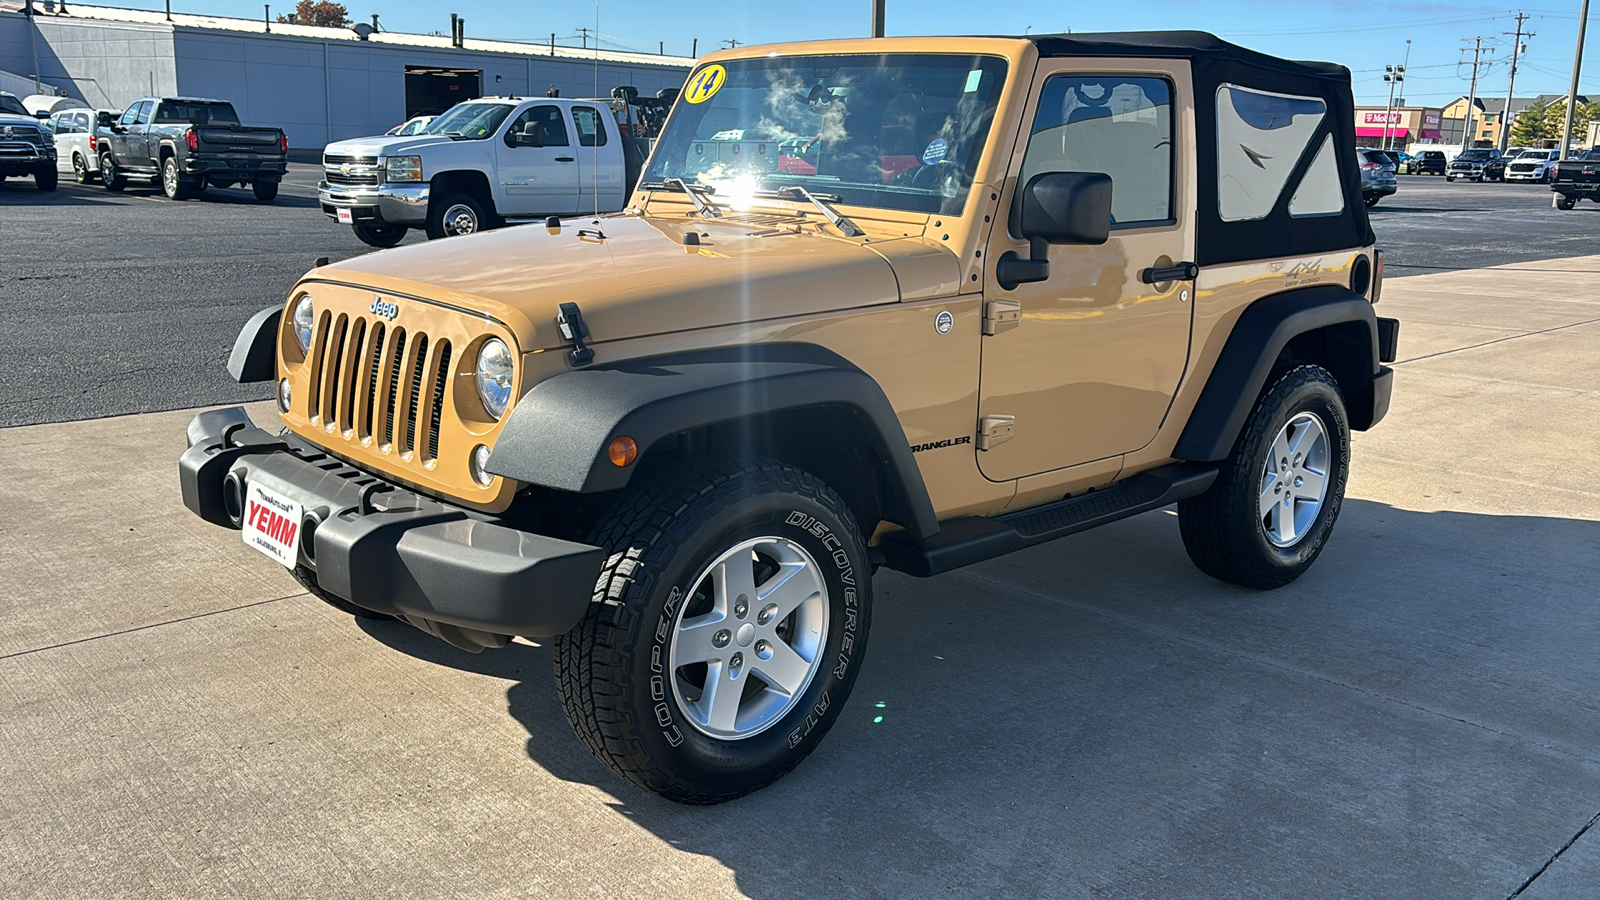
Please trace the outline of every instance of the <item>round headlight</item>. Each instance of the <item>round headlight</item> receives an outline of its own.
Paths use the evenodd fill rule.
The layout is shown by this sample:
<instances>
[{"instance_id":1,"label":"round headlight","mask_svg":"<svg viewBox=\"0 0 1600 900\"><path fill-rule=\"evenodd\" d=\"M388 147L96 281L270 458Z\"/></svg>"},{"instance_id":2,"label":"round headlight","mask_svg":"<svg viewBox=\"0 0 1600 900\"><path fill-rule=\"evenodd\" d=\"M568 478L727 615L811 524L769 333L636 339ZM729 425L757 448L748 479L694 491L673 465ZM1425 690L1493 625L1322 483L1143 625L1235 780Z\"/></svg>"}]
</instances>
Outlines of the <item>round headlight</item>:
<instances>
[{"instance_id":1,"label":"round headlight","mask_svg":"<svg viewBox=\"0 0 1600 900\"><path fill-rule=\"evenodd\" d=\"M293 314L293 323L298 344L302 353L309 352L314 324L314 310L312 298L308 295L302 297L295 307Z\"/></svg>"},{"instance_id":2,"label":"round headlight","mask_svg":"<svg viewBox=\"0 0 1600 900\"><path fill-rule=\"evenodd\" d=\"M490 338L483 345L478 355L476 369L478 391L486 411L497 420L504 414L511 397L514 366L511 352L505 343L497 338Z\"/></svg>"}]
</instances>

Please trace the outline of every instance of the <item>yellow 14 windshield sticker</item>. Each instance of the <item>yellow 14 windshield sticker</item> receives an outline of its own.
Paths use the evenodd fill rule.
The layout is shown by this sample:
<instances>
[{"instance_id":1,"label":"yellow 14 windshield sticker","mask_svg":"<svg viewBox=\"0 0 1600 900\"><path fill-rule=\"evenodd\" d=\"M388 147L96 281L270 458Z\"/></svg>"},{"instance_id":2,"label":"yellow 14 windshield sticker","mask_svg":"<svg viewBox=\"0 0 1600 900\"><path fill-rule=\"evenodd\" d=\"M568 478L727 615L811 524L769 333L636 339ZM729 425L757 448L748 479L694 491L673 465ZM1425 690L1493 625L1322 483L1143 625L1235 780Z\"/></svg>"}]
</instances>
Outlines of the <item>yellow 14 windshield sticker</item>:
<instances>
[{"instance_id":1,"label":"yellow 14 windshield sticker","mask_svg":"<svg viewBox=\"0 0 1600 900\"><path fill-rule=\"evenodd\" d=\"M684 99L691 104L699 104L713 97L725 82L727 77L724 67L715 64L707 67L698 72L690 81L684 93Z\"/></svg>"}]
</instances>

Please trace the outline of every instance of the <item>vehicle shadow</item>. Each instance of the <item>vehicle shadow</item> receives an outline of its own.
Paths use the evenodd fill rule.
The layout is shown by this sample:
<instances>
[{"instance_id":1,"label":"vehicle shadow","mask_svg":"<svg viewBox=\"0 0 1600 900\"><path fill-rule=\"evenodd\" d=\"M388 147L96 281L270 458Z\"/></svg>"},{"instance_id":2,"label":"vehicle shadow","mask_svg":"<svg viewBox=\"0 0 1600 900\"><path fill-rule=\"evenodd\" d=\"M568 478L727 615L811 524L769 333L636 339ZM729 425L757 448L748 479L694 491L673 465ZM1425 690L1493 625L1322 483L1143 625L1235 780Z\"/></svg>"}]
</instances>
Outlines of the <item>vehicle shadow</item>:
<instances>
[{"instance_id":1,"label":"vehicle shadow","mask_svg":"<svg viewBox=\"0 0 1600 900\"><path fill-rule=\"evenodd\" d=\"M741 892L757 898L836 896L1282 896L1345 893L1357 883L1392 896L1450 896L1463 882L1499 889L1506 866L1545 860L1553 849L1539 839L1565 826L1570 807L1600 803L1600 775L1582 761L1600 741L1590 687L1600 679L1600 617L1590 579L1600 521L1411 510L1353 498L1322 558L1303 579L1278 591L1254 592L1214 582L1192 569L1167 510L930 580L878 575L869 662L837 725L812 758L765 791L713 808L683 807L635 789L592 760L571 735L555 693L548 647L515 646L473 656L398 623L362 623L368 635L414 657L511 681L507 712L526 728L529 760L558 778L601 788L616 811L677 849L713 858L734 872Z\"/></svg>"},{"instance_id":2,"label":"vehicle shadow","mask_svg":"<svg viewBox=\"0 0 1600 900\"><path fill-rule=\"evenodd\" d=\"M1381 203L1376 206L1367 208L1369 216L1378 213L1485 213L1495 211L1491 208L1485 207L1415 207L1388 205Z\"/></svg>"}]
</instances>

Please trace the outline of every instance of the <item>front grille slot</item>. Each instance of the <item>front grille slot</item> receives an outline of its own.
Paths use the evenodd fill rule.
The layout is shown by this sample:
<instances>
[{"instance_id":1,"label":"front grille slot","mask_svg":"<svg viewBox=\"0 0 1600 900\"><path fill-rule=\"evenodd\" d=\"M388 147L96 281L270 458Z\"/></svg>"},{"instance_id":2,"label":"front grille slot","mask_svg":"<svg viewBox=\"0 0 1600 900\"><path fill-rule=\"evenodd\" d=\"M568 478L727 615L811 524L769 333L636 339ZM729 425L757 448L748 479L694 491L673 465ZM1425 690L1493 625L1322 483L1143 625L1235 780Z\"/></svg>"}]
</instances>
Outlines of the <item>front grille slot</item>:
<instances>
[{"instance_id":1,"label":"front grille slot","mask_svg":"<svg viewBox=\"0 0 1600 900\"><path fill-rule=\"evenodd\" d=\"M374 424L373 419L381 374L380 364L385 344L386 331L384 323L378 322L373 327L368 342L368 348L363 355L365 375L365 389L363 393L363 403L358 420L358 437L364 441L372 437Z\"/></svg>"},{"instance_id":2,"label":"front grille slot","mask_svg":"<svg viewBox=\"0 0 1600 900\"><path fill-rule=\"evenodd\" d=\"M331 430L337 427L339 387L345 354L345 342L349 321L347 315L341 314L334 321L327 342L327 354L324 361L322 383L318 386L321 396L322 424Z\"/></svg>"},{"instance_id":3,"label":"front grille slot","mask_svg":"<svg viewBox=\"0 0 1600 900\"><path fill-rule=\"evenodd\" d=\"M439 356L432 388L432 394L429 404L430 415L426 459L431 460L437 458L442 410L445 402L445 394L449 379L451 355L451 346L449 340L440 341Z\"/></svg>"},{"instance_id":4,"label":"front grille slot","mask_svg":"<svg viewBox=\"0 0 1600 900\"><path fill-rule=\"evenodd\" d=\"M384 405L386 413L382 435L382 444L387 446L394 442L394 425L397 409L397 402L400 395L398 388L406 343L406 334L404 329L396 329L395 345L391 357L391 364L384 386L386 397Z\"/></svg>"},{"instance_id":5,"label":"front grille slot","mask_svg":"<svg viewBox=\"0 0 1600 900\"><path fill-rule=\"evenodd\" d=\"M425 366L428 341L426 335L421 335L417 341L408 366L405 431L404 440L399 449L402 454L415 450L416 427Z\"/></svg>"}]
</instances>

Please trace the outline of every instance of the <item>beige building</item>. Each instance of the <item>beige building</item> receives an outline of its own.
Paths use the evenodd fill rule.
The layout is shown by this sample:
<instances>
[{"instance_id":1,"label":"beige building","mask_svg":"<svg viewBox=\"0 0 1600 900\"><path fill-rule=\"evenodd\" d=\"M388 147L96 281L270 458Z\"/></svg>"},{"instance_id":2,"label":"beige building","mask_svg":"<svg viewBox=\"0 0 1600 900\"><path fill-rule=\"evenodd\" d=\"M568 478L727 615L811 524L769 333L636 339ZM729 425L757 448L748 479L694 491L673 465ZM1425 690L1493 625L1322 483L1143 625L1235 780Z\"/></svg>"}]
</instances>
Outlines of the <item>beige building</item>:
<instances>
[{"instance_id":1,"label":"beige building","mask_svg":"<svg viewBox=\"0 0 1600 900\"><path fill-rule=\"evenodd\" d=\"M1383 148L1386 140L1388 148L1402 148L1410 143L1441 140L1440 131L1443 112L1437 108L1411 107L1397 107L1387 111L1382 107L1359 107L1355 107L1356 144L1361 147Z\"/></svg>"}]
</instances>

